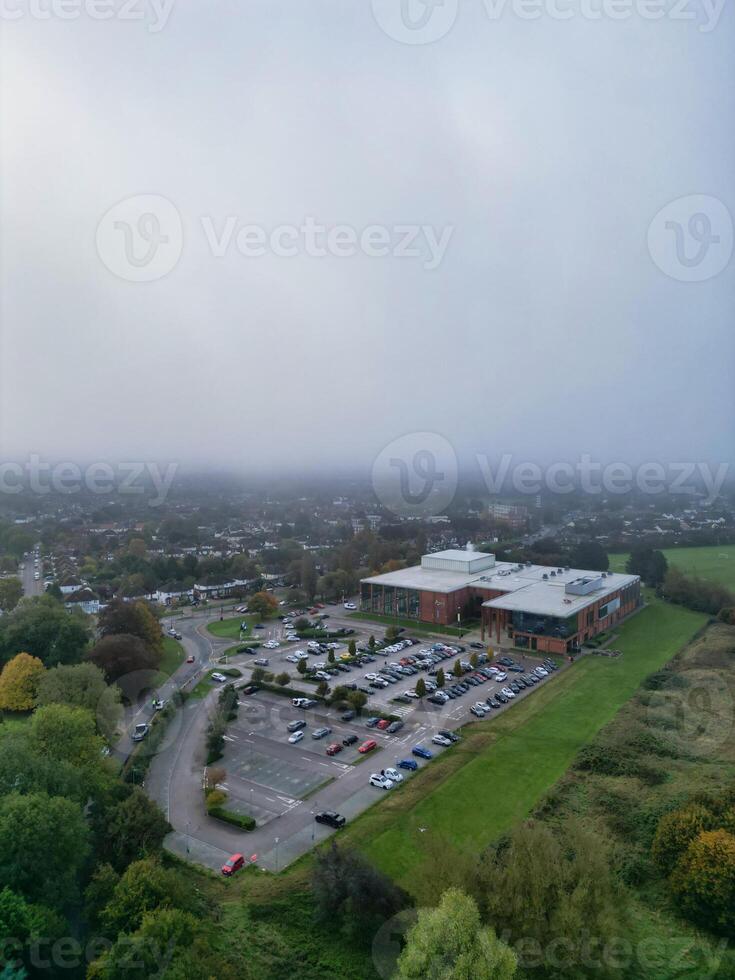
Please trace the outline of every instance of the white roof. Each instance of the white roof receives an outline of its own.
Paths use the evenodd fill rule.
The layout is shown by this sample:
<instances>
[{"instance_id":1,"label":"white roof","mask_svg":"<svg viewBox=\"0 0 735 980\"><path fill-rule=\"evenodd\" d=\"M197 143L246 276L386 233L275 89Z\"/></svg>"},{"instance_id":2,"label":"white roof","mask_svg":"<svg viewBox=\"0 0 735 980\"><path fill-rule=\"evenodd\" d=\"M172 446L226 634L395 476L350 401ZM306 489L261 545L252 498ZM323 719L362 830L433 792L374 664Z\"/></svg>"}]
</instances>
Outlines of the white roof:
<instances>
[{"instance_id":1,"label":"white roof","mask_svg":"<svg viewBox=\"0 0 735 980\"><path fill-rule=\"evenodd\" d=\"M506 594L483 603L489 607L520 610L546 615L566 617L603 597L637 581L639 576L608 572L601 588L584 596L569 595L565 591L565 584L585 576L599 576L598 572L573 568L559 570L555 567L538 565L519 565L506 562L498 562L480 574L416 566L362 579L364 583L400 588L448 593L471 586L489 590L501 590ZM466 557L468 552L458 552Z\"/></svg>"}]
</instances>

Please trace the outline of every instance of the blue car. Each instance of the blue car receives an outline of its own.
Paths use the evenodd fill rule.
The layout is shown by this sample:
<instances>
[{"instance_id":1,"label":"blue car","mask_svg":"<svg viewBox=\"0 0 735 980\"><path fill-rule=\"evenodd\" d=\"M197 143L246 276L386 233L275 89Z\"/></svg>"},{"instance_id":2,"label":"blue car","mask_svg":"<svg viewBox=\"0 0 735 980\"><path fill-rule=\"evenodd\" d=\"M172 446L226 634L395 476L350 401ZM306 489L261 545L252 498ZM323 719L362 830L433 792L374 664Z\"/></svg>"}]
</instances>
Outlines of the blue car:
<instances>
[{"instance_id":1,"label":"blue car","mask_svg":"<svg viewBox=\"0 0 735 980\"><path fill-rule=\"evenodd\" d=\"M429 760L433 758L433 753L429 750L420 745L418 746L414 746L412 750L412 754L421 758Z\"/></svg>"},{"instance_id":2,"label":"blue car","mask_svg":"<svg viewBox=\"0 0 735 980\"><path fill-rule=\"evenodd\" d=\"M398 764L398 768L414 771L418 769L418 764L414 760L410 759L403 759Z\"/></svg>"}]
</instances>

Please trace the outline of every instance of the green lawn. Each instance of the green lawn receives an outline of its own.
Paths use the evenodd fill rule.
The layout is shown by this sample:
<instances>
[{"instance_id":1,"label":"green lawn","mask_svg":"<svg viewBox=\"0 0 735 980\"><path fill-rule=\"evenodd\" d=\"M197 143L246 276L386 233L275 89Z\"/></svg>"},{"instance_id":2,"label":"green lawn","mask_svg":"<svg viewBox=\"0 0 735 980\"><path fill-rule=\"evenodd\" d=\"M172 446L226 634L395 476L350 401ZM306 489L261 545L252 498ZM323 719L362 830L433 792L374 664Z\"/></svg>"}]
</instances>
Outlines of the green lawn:
<instances>
[{"instance_id":1,"label":"green lawn","mask_svg":"<svg viewBox=\"0 0 735 980\"><path fill-rule=\"evenodd\" d=\"M615 715L620 706L634 694L642 679L670 659L706 621L705 616L652 599L651 604L621 626L614 646L624 652L620 659L586 656L565 673L550 680L522 702L496 718L464 728L468 738L425 769L421 776L409 782L385 805L372 809L355 826L357 842L386 872L410 889L410 873L420 856L421 828L429 828L449 840L477 851L527 816L544 793L563 775L581 746Z\"/></svg>"},{"instance_id":2,"label":"green lawn","mask_svg":"<svg viewBox=\"0 0 735 980\"><path fill-rule=\"evenodd\" d=\"M417 633L431 633L448 635L458 637L463 636L472 630L479 627L479 620L472 620L463 625L461 630L456 627L420 622L410 619L369 613L353 612L349 617L356 619L383 625L386 627L393 626L403 627L410 631Z\"/></svg>"},{"instance_id":3,"label":"green lawn","mask_svg":"<svg viewBox=\"0 0 735 980\"><path fill-rule=\"evenodd\" d=\"M164 637L164 651L160 666L160 671L168 677L175 672L184 660L185 652L181 644L172 637Z\"/></svg>"},{"instance_id":4,"label":"green lawn","mask_svg":"<svg viewBox=\"0 0 735 980\"><path fill-rule=\"evenodd\" d=\"M208 624L207 629L213 635L220 638L235 639L239 639L240 635L240 623L247 622L251 628L247 631L246 636L252 636L252 628L254 624L260 621L260 617L253 615L239 615L237 617L214 621Z\"/></svg>"},{"instance_id":5,"label":"green lawn","mask_svg":"<svg viewBox=\"0 0 735 980\"><path fill-rule=\"evenodd\" d=\"M670 565L675 566L686 574L695 575L715 582L735 591L735 545L717 545L713 546L664 549L664 553ZM625 565L628 557L628 553L617 553L609 555L611 571L625 571Z\"/></svg>"}]
</instances>

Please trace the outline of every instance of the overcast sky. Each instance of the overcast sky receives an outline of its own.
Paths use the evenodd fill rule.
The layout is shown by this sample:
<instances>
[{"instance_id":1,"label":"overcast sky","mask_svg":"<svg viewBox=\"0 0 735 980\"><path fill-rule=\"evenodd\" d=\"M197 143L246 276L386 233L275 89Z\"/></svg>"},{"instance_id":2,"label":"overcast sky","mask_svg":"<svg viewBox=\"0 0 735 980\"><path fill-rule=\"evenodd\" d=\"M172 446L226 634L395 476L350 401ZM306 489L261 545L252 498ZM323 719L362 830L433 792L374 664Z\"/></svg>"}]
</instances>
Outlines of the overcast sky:
<instances>
[{"instance_id":1,"label":"overcast sky","mask_svg":"<svg viewBox=\"0 0 735 980\"><path fill-rule=\"evenodd\" d=\"M646 20L634 9L626 20L588 19L577 0L556 0L572 17L559 21L548 3L531 22L508 8L494 21L480 0L462 0L452 27L431 43L401 43L399 0L363 0L176 0L168 18L137 0L143 19L95 21L84 8L77 20L35 19L24 0L4 0L19 18L2 20L1 230L2 298L0 432L4 457L161 459L249 466L368 462L395 438L416 430L439 433L463 453L509 453L542 462L590 453L603 460L730 460L735 437L734 259L730 258L733 193L733 12L687 0L696 20ZM348 226L343 242L318 251L300 230L306 218L327 227ZM266 254L242 254L234 236L245 225L259 228L249 240ZM270 235L281 225L293 255L274 254ZM128 204L104 218L115 204L154 194L158 203ZM153 265L145 263L162 235L167 239ZM361 235L367 226L379 226L371 247ZM685 262L673 248L679 224ZM670 201L695 198L656 217ZM395 255L401 242L421 255Z\"/></svg>"}]
</instances>

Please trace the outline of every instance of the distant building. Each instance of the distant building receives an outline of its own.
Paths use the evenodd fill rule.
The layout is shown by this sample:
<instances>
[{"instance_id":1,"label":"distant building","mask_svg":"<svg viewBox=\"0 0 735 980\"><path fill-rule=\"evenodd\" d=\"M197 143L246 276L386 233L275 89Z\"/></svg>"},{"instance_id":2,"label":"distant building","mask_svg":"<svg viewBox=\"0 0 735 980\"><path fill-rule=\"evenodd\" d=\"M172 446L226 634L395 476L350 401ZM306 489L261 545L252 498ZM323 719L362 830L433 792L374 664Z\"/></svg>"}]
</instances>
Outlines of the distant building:
<instances>
[{"instance_id":1,"label":"distant building","mask_svg":"<svg viewBox=\"0 0 735 980\"><path fill-rule=\"evenodd\" d=\"M95 615L99 613L101 604L99 598L91 589L86 587L65 596L64 601L65 608L70 610L79 609L88 614Z\"/></svg>"}]
</instances>

